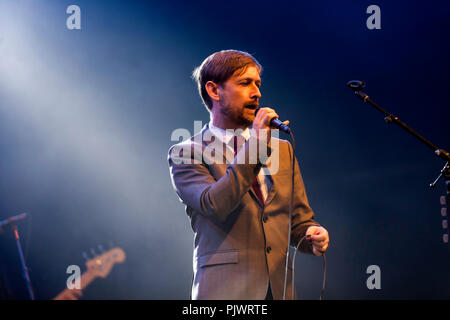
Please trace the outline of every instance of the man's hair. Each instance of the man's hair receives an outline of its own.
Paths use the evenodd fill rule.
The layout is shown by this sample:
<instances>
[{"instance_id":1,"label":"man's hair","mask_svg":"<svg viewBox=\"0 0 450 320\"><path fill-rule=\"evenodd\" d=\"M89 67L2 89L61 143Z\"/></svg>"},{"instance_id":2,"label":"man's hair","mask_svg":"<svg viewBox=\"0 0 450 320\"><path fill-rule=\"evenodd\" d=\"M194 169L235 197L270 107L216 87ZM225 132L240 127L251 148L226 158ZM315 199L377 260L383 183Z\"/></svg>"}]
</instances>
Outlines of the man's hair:
<instances>
[{"instance_id":1,"label":"man's hair","mask_svg":"<svg viewBox=\"0 0 450 320\"><path fill-rule=\"evenodd\" d=\"M235 50L222 50L224 51L217 52L211 55L204 60L201 65L193 70L192 77L197 83L199 93L204 103L208 110L211 110L213 104L211 98L210 98L205 86L208 81L212 81L217 84L220 85L227 81L232 76L238 71L240 75L245 72L249 66L255 66L261 74L263 68L253 56L246 52Z\"/></svg>"}]
</instances>

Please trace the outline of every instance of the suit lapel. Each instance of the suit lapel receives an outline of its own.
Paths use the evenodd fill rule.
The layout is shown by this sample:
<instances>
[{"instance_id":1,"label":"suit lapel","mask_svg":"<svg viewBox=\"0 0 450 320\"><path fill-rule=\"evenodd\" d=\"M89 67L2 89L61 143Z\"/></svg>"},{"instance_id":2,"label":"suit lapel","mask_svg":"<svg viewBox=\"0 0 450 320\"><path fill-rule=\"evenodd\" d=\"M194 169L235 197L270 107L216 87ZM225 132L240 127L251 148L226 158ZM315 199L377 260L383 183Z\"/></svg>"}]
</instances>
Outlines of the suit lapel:
<instances>
[{"instance_id":1,"label":"suit lapel","mask_svg":"<svg viewBox=\"0 0 450 320\"><path fill-rule=\"evenodd\" d=\"M268 191L267 197L265 202L265 206L269 205L273 198L275 194L275 182L272 176L270 175L268 175L267 178L270 182L270 184L268 184L268 188L267 193Z\"/></svg>"},{"instance_id":2,"label":"suit lapel","mask_svg":"<svg viewBox=\"0 0 450 320\"><path fill-rule=\"evenodd\" d=\"M220 148L215 148L217 147L210 144L217 144L216 139L220 139L214 135L209 129L208 123L207 125L206 123L202 130L203 154L205 154L205 149L210 148L212 149L207 150L206 154L210 155L219 161L213 161L214 165L219 165L224 164L227 166L234 158L232 154L227 158L226 150L227 146L220 140Z\"/></svg>"}]
</instances>

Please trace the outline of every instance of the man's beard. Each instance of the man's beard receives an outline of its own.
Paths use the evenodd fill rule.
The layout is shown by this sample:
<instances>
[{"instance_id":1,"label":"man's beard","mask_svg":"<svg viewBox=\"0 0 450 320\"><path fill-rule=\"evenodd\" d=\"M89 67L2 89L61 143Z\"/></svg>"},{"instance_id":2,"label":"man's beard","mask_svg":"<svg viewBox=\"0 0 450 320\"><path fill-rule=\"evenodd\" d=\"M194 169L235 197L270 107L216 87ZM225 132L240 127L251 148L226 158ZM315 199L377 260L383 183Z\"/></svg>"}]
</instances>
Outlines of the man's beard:
<instances>
[{"instance_id":1,"label":"man's beard","mask_svg":"<svg viewBox=\"0 0 450 320\"><path fill-rule=\"evenodd\" d=\"M237 110L230 107L228 102L227 101L223 101L220 111L223 117L230 119L237 125L240 126L248 127L252 125L254 119L248 119L250 118L245 117L244 113L245 111L245 107L238 109Z\"/></svg>"}]
</instances>

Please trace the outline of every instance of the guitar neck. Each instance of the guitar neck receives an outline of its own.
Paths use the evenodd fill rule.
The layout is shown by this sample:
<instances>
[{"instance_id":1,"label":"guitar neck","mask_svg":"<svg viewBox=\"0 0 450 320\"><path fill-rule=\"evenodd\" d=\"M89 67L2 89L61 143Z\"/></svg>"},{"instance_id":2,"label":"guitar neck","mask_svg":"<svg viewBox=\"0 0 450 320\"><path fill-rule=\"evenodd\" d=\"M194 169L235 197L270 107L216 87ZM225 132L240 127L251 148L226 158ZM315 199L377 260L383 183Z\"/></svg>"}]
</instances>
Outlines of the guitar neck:
<instances>
[{"instance_id":1,"label":"guitar neck","mask_svg":"<svg viewBox=\"0 0 450 320\"><path fill-rule=\"evenodd\" d=\"M125 260L126 256L124 251L120 248L114 248L86 262L86 271L80 276L79 281L80 287L78 288L69 289L68 287L61 292L54 300L76 300L82 295L81 291L87 287L92 281L98 277L105 278L110 272L114 264L121 263ZM67 281L71 281L74 276L70 276Z\"/></svg>"},{"instance_id":2,"label":"guitar neck","mask_svg":"<svg viewBox=\"0 0 450 320\"><path fill-rule=\"evenodd\" d=\"M53 299L56 300L65 300L65 298L69 295L72 290L82 290L86 288L96 277L97 276L93 274L87 270L80 277L80 289L71 289L67 288L63 290L60 294Z\"/></svg>"},{"instance_id":3,"label":"guitar neck","mask_svg":"<svg viewBox=\"0 0 450 320\"><path fill-rule=\"evenodd\" d=\"M90 284L96 277L96 276L87 270L81 275L80 280L80 289L82 290Z\"/></svg>"}]
</instances>

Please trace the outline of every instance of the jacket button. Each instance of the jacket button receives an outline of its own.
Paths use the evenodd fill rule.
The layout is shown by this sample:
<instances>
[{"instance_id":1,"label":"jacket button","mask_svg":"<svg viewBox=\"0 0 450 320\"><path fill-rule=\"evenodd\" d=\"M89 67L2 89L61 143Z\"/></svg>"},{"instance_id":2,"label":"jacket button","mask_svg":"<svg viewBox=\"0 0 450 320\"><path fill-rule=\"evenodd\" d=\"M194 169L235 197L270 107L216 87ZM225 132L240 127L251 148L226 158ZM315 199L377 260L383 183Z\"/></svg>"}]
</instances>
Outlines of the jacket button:
<instances>
[{"instance_id":1,"label":"jacket button","mask_svg":"<svg viewBox=\"0 0 450 320\"><path fill-rule=\"evenodd\" d=\"M268 219L268 217L266 216L263 217L263 222L266 223Z\"/></svg>"},{"instance_id":2,"label":"jacket button","mask_svg":"<svg viewBox=\"0 0 450 320\"><path fill-rule=\"evenodd\" d=\"M266 249L266 252L269 253L270 253L271 249L271 248L269 245Z\"/></svg>"}]
</instances>

